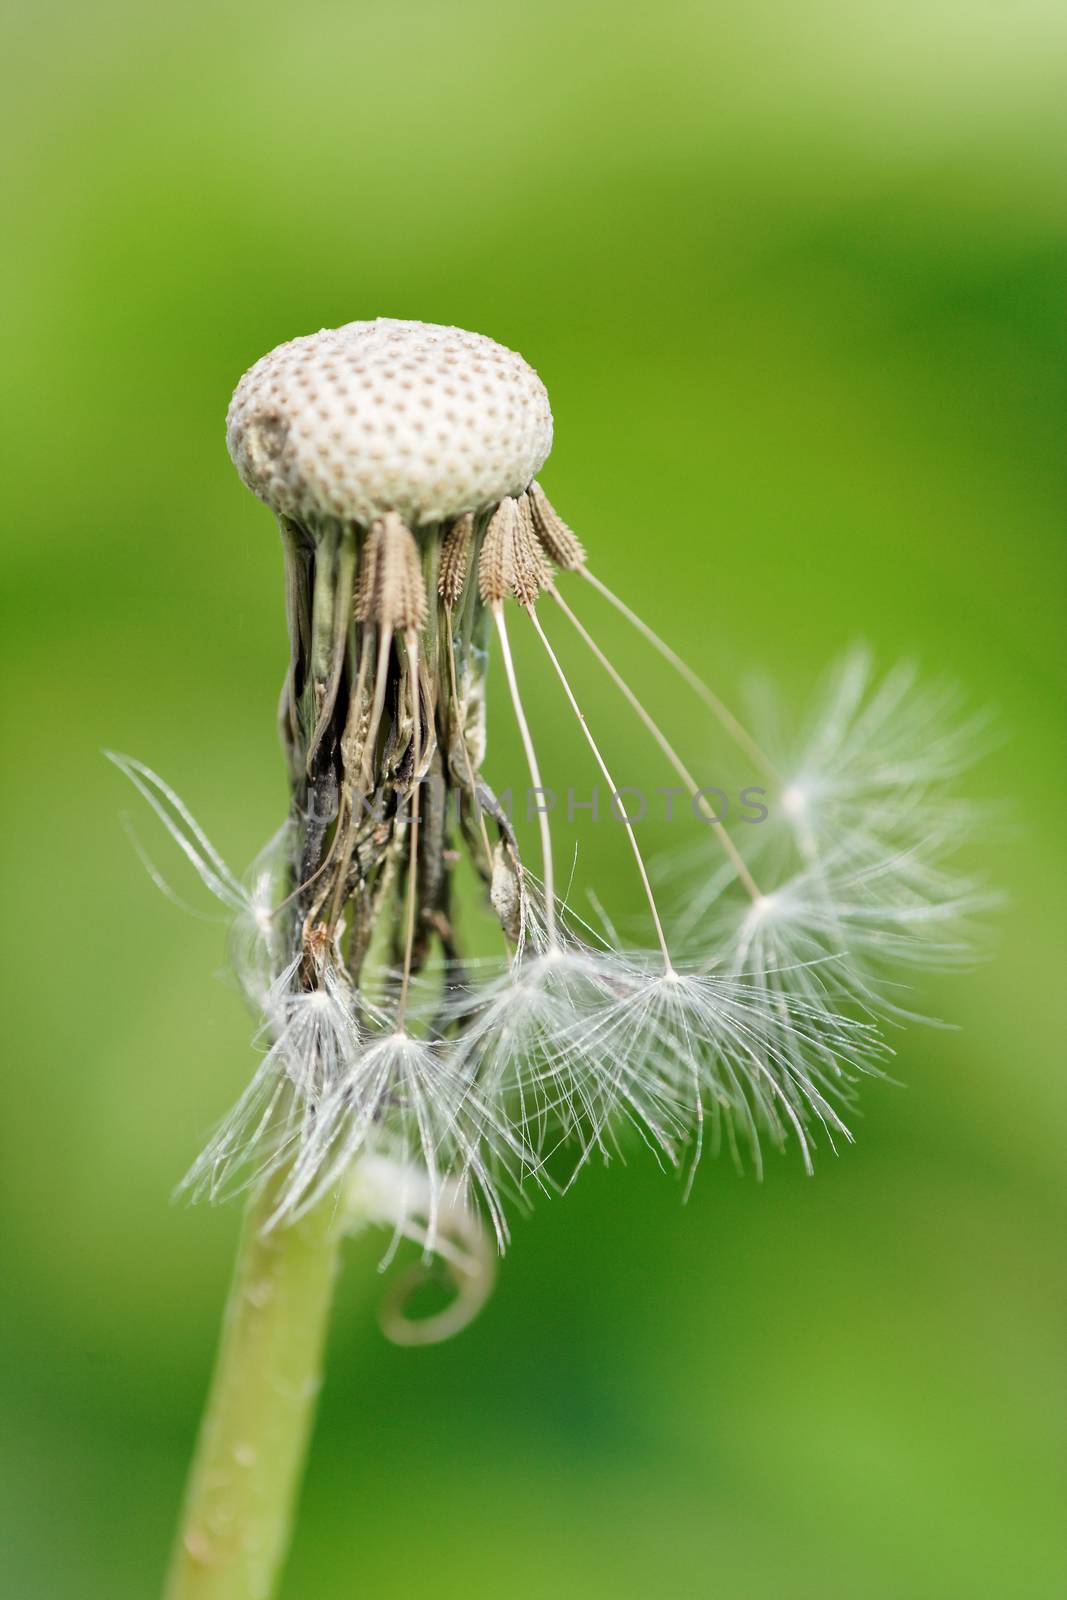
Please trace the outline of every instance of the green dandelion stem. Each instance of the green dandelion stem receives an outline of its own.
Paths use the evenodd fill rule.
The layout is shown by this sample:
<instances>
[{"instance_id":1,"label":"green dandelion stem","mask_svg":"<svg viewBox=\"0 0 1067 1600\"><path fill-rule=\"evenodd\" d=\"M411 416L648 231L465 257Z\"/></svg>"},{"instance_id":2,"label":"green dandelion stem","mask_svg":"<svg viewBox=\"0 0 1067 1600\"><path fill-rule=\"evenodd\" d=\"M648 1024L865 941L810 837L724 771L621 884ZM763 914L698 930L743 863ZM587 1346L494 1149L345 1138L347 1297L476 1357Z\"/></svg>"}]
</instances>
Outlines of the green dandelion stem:
<instances>
[{"instance_id":1,"label":"green dandelion stem","mask_svg":"<svg viewBox=\"0 0 1067 1600\"><path fill-rule=\"evenodd\" d=\"M341 1233L332 1195L302 1219L265 1233L264 1223L274 1210L286 1173L255 1192L246 1216L224 1319L219 1353L188 1484L186 1499L165 1592L165 1600L267 1600L274 1594L287 1546L320 1383L326 1331L336 1274Z\"/></svg>"}]
</instances>

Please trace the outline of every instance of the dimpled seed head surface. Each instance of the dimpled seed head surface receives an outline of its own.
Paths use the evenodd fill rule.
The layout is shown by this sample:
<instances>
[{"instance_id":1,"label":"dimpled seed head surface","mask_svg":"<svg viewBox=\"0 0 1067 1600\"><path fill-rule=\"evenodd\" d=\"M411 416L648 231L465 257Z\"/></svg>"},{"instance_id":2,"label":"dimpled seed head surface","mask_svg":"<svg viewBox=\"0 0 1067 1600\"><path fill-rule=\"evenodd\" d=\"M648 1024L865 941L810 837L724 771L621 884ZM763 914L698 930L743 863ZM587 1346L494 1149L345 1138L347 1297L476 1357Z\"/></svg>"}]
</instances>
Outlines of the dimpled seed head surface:
<instances>
[{"instance_id":1,"label":"dimpled seed head surface","mask_svg":"<svg viewBox=\"0 0 1067 1600\"><path fill-rule=\"evenodd\" d=\"M227 448L244 483L277 512L301 521L333 516L366 524L394 510L411 525L448 519L523 492L546 458L552 443L552 420L547 393L536 373L519 355L483 336L450 327L381 318L325 330L284 343L256 362L238 383L227 417Z\"/></svg>"}]
</instances>

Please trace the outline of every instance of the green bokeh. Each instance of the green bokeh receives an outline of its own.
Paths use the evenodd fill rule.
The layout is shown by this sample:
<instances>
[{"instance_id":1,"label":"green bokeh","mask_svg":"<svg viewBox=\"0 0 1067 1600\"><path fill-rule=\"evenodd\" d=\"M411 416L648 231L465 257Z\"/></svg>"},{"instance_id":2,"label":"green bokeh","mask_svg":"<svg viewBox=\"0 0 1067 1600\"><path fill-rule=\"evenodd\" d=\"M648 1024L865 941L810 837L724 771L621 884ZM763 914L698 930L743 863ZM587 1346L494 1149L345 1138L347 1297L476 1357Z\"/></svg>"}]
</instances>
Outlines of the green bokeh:
<instances>
[{"instance_id":1,"label":"green bokeh","mask_svg":"<svg viewBox=\"0 0 1067 1600\"><path fill-rule=\"evenodd\" d=\"M911 652L994 709L1001 738L974 782L1011 810L975 852L1012 898L978 974L929 981L922 1001L960 1031L913 1030L900 1040L899 1087L871 1086L856 1146L806 1180L795 1157L771 1160L763 1185L708 1162L690 1201L640 1153L521 1220L492 1304L461 1340L426 1353L392 1349L375 1330L374 1250L352 1249L286 1596L323 1600L360 1596L686 1596L1053 1600L1065 1583L1057 1477L1063 1396L1060 1303L1063 983L1062 644L1067 225L1063 170L1067 14L1050 0L656 4L202 4L80 8L61 1L8 15L7 31L4 470L7 970L4 1220L4 1592L23 1600L141 1600L160 1575L210 1362L238 1214L168 1205L172 1185L249 1070L248 1018L224 981L222 929L181 915L152 890L118 823L132 801L100 747L135 752L176 784L231 862L249 861L285 806L272 718L284 653L279 558L268 515L240 486L223 450L222 413L239 373L283 337L380 313L472 326L524 352L552 392L558 442L543 479L600 566L703 671L731 690L765 668L798 706L824 664L860 636L887 662ZM641 909L616 838L595 829L583 862L618 915ZM527 694L554 760L580 762L551 683L523 650ZM587 673L589 704L628 774L645 758L604 683ZM675 732L704 737L652 662L647 677ZM496 715L493 772L513 770L517 741ZM633 641L598 611L604 639L637 664Z\"/></svg>"}]
</instances>

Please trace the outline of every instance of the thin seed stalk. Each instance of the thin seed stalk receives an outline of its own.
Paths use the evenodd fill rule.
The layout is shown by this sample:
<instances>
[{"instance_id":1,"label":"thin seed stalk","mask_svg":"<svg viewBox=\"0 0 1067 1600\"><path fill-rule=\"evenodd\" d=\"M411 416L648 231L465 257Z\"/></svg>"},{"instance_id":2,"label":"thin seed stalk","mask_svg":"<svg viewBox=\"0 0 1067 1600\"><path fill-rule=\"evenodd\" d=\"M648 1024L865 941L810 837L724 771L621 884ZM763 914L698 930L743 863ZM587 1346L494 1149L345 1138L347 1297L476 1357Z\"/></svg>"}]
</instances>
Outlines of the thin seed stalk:
<instances>
[{"instance_id":1,"label":"thin seed stalk","mask_svg":"<svg viewBox=\"0 0 1067 1600\"><path fill-rule=\"evenodd\" d=\"M286 1552L321 1379L324 1344L341 1243L335 1198L330 1196L297 1222L264 1233L285 1178L284 1173L254 1192L244 1221L234 1277L225 1310L220 1348L190 1476L163 1600L268 1600L275 1594Z\"/></svg>"}]
</instances>

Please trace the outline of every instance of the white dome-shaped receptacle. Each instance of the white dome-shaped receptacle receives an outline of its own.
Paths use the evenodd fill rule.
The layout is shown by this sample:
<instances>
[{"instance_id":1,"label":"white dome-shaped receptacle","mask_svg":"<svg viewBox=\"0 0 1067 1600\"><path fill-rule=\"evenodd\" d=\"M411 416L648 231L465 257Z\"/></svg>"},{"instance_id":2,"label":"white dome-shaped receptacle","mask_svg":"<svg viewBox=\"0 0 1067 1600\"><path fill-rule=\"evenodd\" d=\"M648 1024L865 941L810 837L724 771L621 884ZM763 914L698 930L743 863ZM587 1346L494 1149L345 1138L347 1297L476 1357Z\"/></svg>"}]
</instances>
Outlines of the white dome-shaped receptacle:
<instances>
[{"instance_id":1,"label":"white dome-shaped receptacle","mask_svg":"<svg viewBox=\"0 0 1067 1600\"><path fill-rule=\"evenodd\" d=\"M547 393L536 372L517 354L483 336L455 328L378 318L290 340L257 361L238 383L227 417L227 448L244 483L279 514L310 523L328 516L367 524L391 510L413 526L450 519L523 492L546 458L552 443L552 420Z\"/></svg>"}]
</instances>

